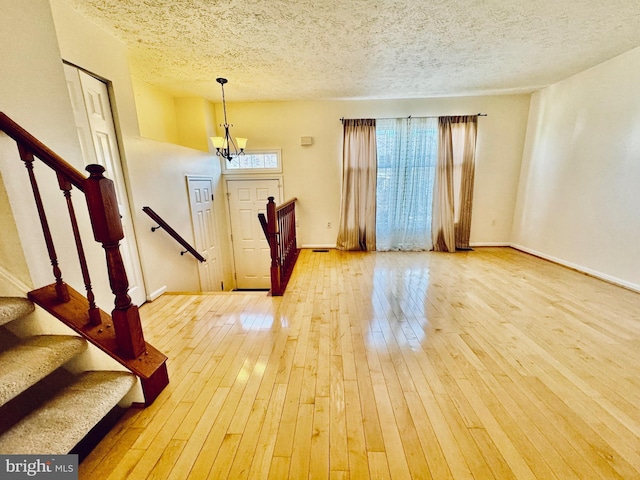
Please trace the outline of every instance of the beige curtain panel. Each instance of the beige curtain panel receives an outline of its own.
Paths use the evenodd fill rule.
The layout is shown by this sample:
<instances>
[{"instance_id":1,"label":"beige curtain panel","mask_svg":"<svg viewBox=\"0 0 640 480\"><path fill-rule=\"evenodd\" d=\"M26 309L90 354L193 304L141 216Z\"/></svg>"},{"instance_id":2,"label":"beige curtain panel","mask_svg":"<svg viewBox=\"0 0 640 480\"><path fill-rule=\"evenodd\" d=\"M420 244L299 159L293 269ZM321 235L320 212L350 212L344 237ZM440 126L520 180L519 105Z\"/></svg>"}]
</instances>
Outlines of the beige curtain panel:
<instances>
[{"instance_id":1,"label":"beige curtain panel","mask_svg":"<svg viewBox=\"0 0 640 480\"><path fill-rule=\"evenodd\" d=\"M439 118L439 141L438 162L434 189L432 227L433 251L453 252L457 250L469 250L469 244L472 210L477 130L477 115L471 116L451 116Z\"/></svg>"},{"instance_id":2,"label":"beige curtain panel","mask_svg":"<svg viewBox=\"0 0 640 480\"><path fill-rule=\"evenodd\" d=\"M376 192L377 164L375 119L344 119L343 124L343 170L340 225L338 233L337 248L341 250L375 250Z\"/></svg>"}]
</instances>

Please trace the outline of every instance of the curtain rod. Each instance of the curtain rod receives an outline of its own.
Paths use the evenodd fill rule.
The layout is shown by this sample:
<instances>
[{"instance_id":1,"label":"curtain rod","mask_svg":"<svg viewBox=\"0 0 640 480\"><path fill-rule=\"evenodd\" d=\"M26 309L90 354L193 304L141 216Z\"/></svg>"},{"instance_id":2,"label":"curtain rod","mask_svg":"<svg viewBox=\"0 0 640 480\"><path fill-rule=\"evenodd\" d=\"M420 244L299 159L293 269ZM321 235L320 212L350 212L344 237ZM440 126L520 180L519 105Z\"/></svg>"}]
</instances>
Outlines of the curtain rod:
<instances>
[{"instance_id":1,"label":"curtain rod","mask_svg":"<svg viewBox=\"0 0 640 480\"><path fill-rule=\"evenodd\" d=\"M405 118L403 117L377 117L374 119L379 120L388 119ZM486 117L489 115L485 113L479 113L474 115L481 117ZM440 116L422 116L420 117L414 117L417 118L437 118ZM342 123L344 122L345 118L346 117L342 117L338 120ZM413 117L410 115L406 118L410 119Z\"/></svg>"}]
</instances>

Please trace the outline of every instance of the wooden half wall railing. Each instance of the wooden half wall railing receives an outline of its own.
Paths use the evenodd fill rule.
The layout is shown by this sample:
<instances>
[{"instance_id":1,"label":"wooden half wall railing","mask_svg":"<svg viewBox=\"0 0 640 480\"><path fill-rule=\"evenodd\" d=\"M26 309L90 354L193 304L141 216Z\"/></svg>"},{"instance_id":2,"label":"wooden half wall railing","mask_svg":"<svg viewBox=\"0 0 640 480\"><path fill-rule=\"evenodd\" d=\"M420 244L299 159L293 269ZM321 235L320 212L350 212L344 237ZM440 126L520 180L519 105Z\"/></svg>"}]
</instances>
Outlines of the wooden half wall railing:
<instances>
[{"instance_id":1,"label":"wooden half wall railing","mask_svg":"<svg viewBox=\"0 0 640 480\"><path fill-rule=\"evenodd\" d=\"M86 167L90 175L86 177L3 113L0 111L0 129L16 142L20 158L26 167L54 278L54 284L29 292L29 298L104 351L134 373L140 378L147 405L151 403L168 383L166 357L145 341L138 309L128 294L129 285L119 245L124 235L113 181L103 176L105 169L100 165L93 164ZM34 170L36 157L56 173L59 188L65 197L86 294L81 295L64 282L45 208ZM114 308L110 316L96 306L92 283L86 259L71 193L73 187L84 194L95 241L101 244L105 252L109 285L114 297Z\"/></svg>"},{"instance_id":2,"label":"wooden half wall railing","mask_svg":"<svg viewBox=\"0 0 640 480\"><path fill-rule=\"evenodd\" d=\"M267 210L267 215L259 214L259 220L270 247L271 259L270 273L271 277L271 295L281 297L284 293L299 254L299 250L297 246L295 208L297 199L294 198L279 206L275 204L274 197L268 197Z\"/></svg>"}]
</instances>

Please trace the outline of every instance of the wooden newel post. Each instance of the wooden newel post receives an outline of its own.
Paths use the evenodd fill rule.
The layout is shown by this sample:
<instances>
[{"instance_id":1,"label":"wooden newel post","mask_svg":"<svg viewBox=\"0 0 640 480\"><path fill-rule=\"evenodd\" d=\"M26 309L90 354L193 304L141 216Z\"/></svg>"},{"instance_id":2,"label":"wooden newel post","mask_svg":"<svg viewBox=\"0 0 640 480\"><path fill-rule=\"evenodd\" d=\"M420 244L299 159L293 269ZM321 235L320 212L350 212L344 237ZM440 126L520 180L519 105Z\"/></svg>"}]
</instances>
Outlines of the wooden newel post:
<instances>
[{"instance_id":1,"label":"wooden newel post","mask_svg":"<svg viewBox=\"0 0 640 480\"><path fill-rule=\"evenodd\" d=\"M276 205L274 201L274 197L268 197L267 212L267 235L270 248L271 258L271 266L270 270L272 290L271 294L274 296L278 296L281 294L280 289L280 271L278 245L277 239L278 231L278 225L276 213Z\"/></svg>"},{"instance_id":2,"label":"wooden newel post","mask_svg":"<svg viewBox=\"0 0 640 480\"><path fill-rule=\"evenodd\" d=\"M114 302L115 306L112 315L117 342L124 356L134 359L144 353L146 348L137 305L133 305L127 292L129 286L127 277L119 247L119 243L124 237L114 184L111 180L103 176L104 166L93 164L86 167L90 175L85 184L85 194L95 240L101 243L105 251L110 285L115 298Z\"/></svg>"}]
</instances>

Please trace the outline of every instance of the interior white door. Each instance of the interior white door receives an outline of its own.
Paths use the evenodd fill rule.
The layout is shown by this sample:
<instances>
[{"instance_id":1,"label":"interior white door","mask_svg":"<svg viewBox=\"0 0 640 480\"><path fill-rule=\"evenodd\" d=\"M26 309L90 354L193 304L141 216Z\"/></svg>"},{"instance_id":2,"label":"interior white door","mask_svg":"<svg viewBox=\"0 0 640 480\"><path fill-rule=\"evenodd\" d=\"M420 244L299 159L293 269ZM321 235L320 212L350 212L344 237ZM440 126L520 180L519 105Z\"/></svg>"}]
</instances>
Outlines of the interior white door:
<instances>
[{"instance_id":1,"label":"interior white door","mask_svg":"<svg viewBox=\"0 0 640 480\"><path fill-rule=\"evenodd\" d=\"M270 254L269 247L258 219L258 214L263 212L266 216L266 205L270 196L275 198L276 203L281 203L280 182L279 179L227 180L227 191L228 195L236 280L236 289L270 289Z\"/></svg>"},{"instance_id":2,"label":"interior white door","mask_svg":"<svg viewBox=\"0 0 640 480\"><path fill-rule=\"evenodd\" d=\"M189 195L193 230L196 250L205 258L207 262L198 262L201 292L222 290L222 276L218 257L216 224L213 203L213 179L209 177L187 176L187 186Z\"/></svg>"},{"instance_id":3,"label":"interior white door","mask_svg":"<svg viewBox=\"0 0 640 480\"><path fill-rule=\"evenodd\" d=\"M70 94L78 133L83 151L85 164L96 163L105 167L105 176L114 181L125 238L120 242L120 248L129 283L128 293L135 305L142 305L146 300L146 294L131 216L116 135L114 120L112 114L107 85L100 80L72 66L65 64L65 73Z\"/></svg>"},{"instance_id":4,"label":"interior white door","mask_svg":"<svg viewBox=\"0 0 640 480\"><path fill-rule=\"evenodd\" d=\"M92 138L92 134L84 99L84 95L79 74L79 69L73 66L63 63L69 93L73 110L75 123L83 158L85 165L98 163Z\"/></svg>"}]
</instances>

